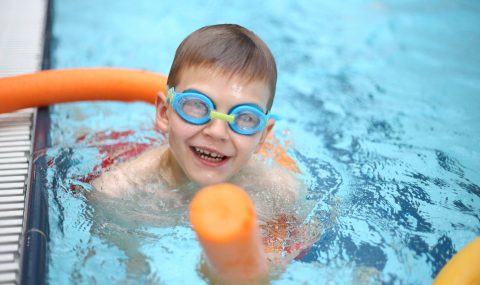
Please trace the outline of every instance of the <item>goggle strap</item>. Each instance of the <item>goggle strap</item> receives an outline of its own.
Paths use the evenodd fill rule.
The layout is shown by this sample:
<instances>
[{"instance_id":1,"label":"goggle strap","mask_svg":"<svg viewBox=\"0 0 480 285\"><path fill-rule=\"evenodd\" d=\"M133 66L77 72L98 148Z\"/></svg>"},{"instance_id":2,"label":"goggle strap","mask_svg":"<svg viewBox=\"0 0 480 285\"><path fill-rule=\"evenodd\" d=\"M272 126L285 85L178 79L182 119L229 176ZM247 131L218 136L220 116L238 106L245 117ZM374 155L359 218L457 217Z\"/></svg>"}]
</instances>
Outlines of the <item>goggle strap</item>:
<instances>
[{"instance_id":1,"label":"goggle strap","mask_svg":"<svg viewBox=\"0 0 480 285\"><path fill-rule=\"evenodd\" d=\"M213 119L217 119L225 121L229 123L233 123L235 118L234 119L234 115L229 115L212 110L210 113L210 118Z\"/></svg>"},{"instance_id":2,"label":"goggle strap","mask_svg":"<svg viewBox=\"0 0 480 285\"><path fill-rule=\"evenodd\" d=\"M167 102L169 103L173 102L174 96L175 96L174 92L174 88L173 87L169 89L168 88L167 95Z\"/></svg>"},{"instance_id":3,"label":"goggle strap","mask_svg":"<svg viewBox=\"0 0 480 285\"><path fill-rule=\"evenodd\" d=\"M281 117L279 115L275 114L269 114L269 116L267 120L268 122L268 119L272 119L276 121L280 121L281 119Z\"/></svg>"}]
</instances>

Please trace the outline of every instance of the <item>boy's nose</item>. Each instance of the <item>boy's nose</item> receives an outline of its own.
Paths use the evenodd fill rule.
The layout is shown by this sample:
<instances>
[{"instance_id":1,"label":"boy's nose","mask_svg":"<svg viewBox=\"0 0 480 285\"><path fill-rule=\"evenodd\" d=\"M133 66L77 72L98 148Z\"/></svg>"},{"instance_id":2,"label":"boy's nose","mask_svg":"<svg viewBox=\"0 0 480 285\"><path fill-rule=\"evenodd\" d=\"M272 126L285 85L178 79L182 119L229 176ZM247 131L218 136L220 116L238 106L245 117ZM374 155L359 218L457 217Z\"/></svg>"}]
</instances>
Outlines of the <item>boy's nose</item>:
<instances>
[{"instance_id":1,"label":"boy's nose","mask_svg":"<svg viewBox=\"0 0 480 285\"><path fill-rule=\"evenodd\" d=\"M228 127L229 129L228 123L222 120L214 119L211 120L211 121L206 124L202 131L204 135L206 135L218 140L224 140L228 139Z\"/></svg>"}]
</instances>

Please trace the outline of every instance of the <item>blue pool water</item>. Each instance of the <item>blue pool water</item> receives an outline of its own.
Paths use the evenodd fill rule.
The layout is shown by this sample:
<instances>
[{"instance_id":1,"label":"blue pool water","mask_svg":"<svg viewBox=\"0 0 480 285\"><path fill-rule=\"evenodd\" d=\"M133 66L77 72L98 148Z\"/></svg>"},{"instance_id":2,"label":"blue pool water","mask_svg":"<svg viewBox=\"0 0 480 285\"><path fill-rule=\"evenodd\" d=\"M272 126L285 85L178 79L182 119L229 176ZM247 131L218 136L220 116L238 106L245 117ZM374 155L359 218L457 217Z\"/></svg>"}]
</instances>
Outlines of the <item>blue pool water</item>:
<instances>
[{"instance_id":1,"label":"blue pool water","mask_svg":"<svg viewBox=\"0 0 480 285\"><path fill-rule=\"evenodd\" d=\"M317 207L312 213L323 221L323 229L319 239L305 256L292 262L271 284L429 284L449 258L469 241L480 234L480 90L480 3L476 1L293 1L185 1L173 4L152 0L137 1L57 0L54 4L52 68L103 66L140 68L167 74L176 48L185 35L204 25L227 22L240 24L256 32L273 50L279 69L279 79L274 112L283 117L274 128L281 143L289 142L289 153L297 162ZM49 178L50 229L48 279L49 284L206 284L196 270L201 250L182 213L163 213L178 216L177 226L161 227L157 216L149 216L134 203L110 201L111 205L96 205L75 190L75 186L88 187L84 178L93 172L108 152L102 152L100 146L131 144L140 146L160 144L164 137L152 130L154 111L152 106L140 103L79 103L58 105L50 109L52 121ZM101 210L106 206L119 209L119 214ZM132 226L141 219L148 221L141 227ZM132 240L118 239L123 235L135 236Z\"/></svg>"}]
</instances>

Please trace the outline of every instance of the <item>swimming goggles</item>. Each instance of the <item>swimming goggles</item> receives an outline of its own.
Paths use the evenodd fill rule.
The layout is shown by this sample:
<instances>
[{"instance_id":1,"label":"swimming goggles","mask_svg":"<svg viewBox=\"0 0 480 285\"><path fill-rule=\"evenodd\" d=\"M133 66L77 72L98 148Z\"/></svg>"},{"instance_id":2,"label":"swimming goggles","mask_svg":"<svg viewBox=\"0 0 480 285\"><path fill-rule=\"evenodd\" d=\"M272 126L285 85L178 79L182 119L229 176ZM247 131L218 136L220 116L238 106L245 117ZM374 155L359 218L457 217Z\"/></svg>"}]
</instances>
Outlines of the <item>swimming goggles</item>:
<instances>
[{"instance_id":1,"label":"swimming goggles","mask_svg":"<svg viewBox=\"0 0 480 285\"><path fill-rule=\"evenodd\" d=\"M186 90L181 93L176 93L173 87L168 89L167 94L167 102L170 103L178 115L185 121L191 124L198 125L202 125L207 123L212 119L218 119L228 122L230 129L239 134L244 135L253 135L263 130L267 123L270 116L269 113L265 114L260 107L254 104L242 104L234 106L227 114L215 111L215 105L211 99L206 95L198 91L192 89Z\"/></svg>"}]
</instances>

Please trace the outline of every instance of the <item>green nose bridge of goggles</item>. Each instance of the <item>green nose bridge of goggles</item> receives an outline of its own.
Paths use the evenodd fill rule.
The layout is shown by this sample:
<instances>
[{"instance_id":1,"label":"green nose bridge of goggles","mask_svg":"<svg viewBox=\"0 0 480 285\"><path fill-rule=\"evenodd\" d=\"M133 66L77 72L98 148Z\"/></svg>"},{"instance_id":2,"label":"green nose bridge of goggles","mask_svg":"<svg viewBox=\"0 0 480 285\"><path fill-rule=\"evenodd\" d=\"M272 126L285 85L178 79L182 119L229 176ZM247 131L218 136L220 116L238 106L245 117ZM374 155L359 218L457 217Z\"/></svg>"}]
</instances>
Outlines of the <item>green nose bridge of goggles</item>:
<instances>
[{"instance_id":1,"label":"green nose bridge of goggles","mask_svg":"<svg viewBox=\"0 0 480 285\"><path fill-rule=\"evenodd\" d=\"M210 118L213 119L217 119L225 121L229 123L233 123L235 119L233 115L230 115L219 112L212 110L210 113Z\"/></svg>"}]
</instances>

